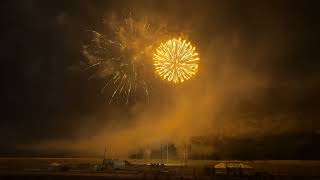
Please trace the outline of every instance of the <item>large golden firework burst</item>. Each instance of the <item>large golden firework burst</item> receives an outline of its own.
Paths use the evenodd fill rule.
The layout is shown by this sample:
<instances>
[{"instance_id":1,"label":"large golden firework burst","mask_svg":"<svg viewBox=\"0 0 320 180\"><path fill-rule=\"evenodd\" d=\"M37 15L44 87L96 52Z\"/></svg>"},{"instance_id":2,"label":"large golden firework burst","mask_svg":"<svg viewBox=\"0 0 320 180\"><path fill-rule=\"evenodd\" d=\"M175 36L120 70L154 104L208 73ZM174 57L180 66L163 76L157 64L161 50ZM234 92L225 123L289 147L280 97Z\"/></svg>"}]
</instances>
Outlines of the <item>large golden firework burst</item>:
<instances>
[{"instance_id":1,"label":"large golden firework burst","mask_svg":"<svg viewBox=\"0 0 320 180\"><path fill-rule=\"evenodd\" d=\"M156 71L162 78L175 83L183 82L189 79L194 75L195 75L198 69L198 63L199 59L198 54L195 50L195 47L191 45L191 43L181 39L182 38L175 38L167 41L166 43L162 44L157 48L153 58L154 60L154 64Z\"/></svg>"}]
</instances>

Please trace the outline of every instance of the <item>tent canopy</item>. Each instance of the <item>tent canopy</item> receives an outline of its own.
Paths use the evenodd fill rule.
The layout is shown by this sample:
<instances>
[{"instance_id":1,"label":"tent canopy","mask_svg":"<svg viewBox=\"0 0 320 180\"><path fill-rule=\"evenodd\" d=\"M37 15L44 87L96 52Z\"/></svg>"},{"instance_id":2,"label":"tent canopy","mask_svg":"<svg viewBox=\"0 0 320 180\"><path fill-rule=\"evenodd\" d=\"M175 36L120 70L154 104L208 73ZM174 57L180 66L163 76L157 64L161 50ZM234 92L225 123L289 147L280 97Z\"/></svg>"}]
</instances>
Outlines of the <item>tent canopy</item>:
<instances>
[{"instance_id":1,"label":"tent canopy","mask_svg":"<svg viewBox=\"0 0 320 180\"><path fill-rule=\"evenodd\" d=\"M213 166L218 169L234 168L248 169L252 169L252 167L248 165L244 164L240 162L220 162L222 163L218 163L217 165Z\"/></svg>"}]
</instances>

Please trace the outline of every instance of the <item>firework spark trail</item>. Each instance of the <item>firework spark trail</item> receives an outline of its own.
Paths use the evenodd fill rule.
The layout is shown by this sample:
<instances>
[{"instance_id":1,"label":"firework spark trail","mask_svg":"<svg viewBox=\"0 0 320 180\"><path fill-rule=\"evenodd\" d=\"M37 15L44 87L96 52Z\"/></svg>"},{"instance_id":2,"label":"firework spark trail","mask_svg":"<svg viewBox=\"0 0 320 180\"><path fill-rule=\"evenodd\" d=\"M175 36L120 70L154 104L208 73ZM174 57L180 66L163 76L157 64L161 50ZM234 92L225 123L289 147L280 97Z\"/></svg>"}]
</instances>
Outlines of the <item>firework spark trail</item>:
<instances>
[{"instance_id":1,"label":"firework spark trail","mask_svg":"<svg viewBox=\"0 0 320 180\"><path fill-rule=\"evenodd\" d=\"M107 58L103 51L109 52L110 48L114 48L114 46L123 47L121 43L113 40L107 39L99 33L92 31L96 37L92 39L93 47L87 48L93 52L89 55L94 56L99 56L95 57L95 61L99 61L96 63L94 63L83 70L86 71L92 68L98 67L104 69L101 71L104 71L106 67L110 66L113 61L118 69L113 73L114 75L106 81L104 85L101 90L101 93L104 93L106 88L113 89L112 95L108 99L111 104L116 95L117 102L123 92L124 88L129 87L126 94L127 98L126 99L126 105L129 101L129 98L131 90L131 78L127 78L131 72L128 72L127 67L130 66L130 62L128 63L121 54L120 57L115 57ZM88 78L91 79L97 75L94 74ZM135 71L135 66L131 65L132 67L132 71Z\"/></svg>"},{"instance_id":2,"label":"firework spark trail","mask_svg":"<svg viewBox=\"0 0 320 180\"><path fill-rule=\"evenodd\" d=\"M142 94L138 92L144 92L145 100L149 102L150 88L150 74L152 67L147 67L147 63L151 62L152 56L151 48L164 31L161 30L162 26L158 29L154 27L144 18L136 19L130 15L129 17L122 19L112 19L107 23L109 24L111 33L103 33L95 31L89 31L93 36L88 44L85 45L83 51L88 60L88 65L83 71L96 71L89 79L96 77L104 78L105 81L100 93L112 92L107 98L109 103L116 102L121 100L128 104L132 98L135 102L137 99L137 95Z\"/></svg>"},{"instance_id":3,"label":"firework spark trail","mask_svg":"<svg viewBox=\"0 0 320 180\"><path fill-rule=\"evenodd\" d=\"M170 40L165 43L160 45L154 54L154 65L158 74L164 79L171 81L175 83L182 82L189 79L196 74L198 67L198 62L199 60L198 53L195 52L195 47L192 46L190 42L185 42L187 41L175 38Z\"/></svg>"}]
</instances>

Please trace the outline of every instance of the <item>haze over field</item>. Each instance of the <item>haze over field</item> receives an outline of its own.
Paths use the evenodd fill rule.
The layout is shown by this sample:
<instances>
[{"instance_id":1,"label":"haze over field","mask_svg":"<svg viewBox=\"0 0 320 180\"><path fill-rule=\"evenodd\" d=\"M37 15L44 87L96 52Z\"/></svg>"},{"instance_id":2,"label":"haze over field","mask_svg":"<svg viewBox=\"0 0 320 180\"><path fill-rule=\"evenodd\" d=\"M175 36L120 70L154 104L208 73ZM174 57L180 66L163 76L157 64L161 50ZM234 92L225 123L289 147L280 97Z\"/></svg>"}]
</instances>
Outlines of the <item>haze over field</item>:
<instances>
[{"instance_id":1,"label":"haze over field","mask_svg":"<svg viewBox=\"0 0 320 180\"><path fill-rule=\"evenodd\" d=\"M296 3L289 1L267 1L263 2L247 1L144 1L70 1L66 2L27 0L19 3L12 1L6 3L4 13L5 25L2 31L4 45L1 50L4 62L2 94L4 113L0 125L0 154L5 156L42 154L47 155L101 155L105 146L116 157L126 157L139 151L159 150L161 144L174 144L177 156L181 156L185 144L190 144L190 157L198 157L228 159L236 158L247 159L319 159L320 142L319 103L320 76L319 71L318 37L319 27L315 13L314 5L306 3ZM83 53L83 46L87 40L88 30L103 31L106 25L104 20L116 15L122 15L132 11L138 17L146 17L152 20L152 25L157 26L161 25L168 31L168 35L180 35L189 40L196 47L200 59L197 73L190 79L182 83L175 84L164 81L152 73L149 78L151 83L149 101L142 98L126 103L116 101L110 104L107 98L111 94L99 92L104 85L104 79L99 77L88 80L93 71L83 71L86 67L87 58ZM143 93L137 91L138 97Z\"/></svg>"}]
</instances>

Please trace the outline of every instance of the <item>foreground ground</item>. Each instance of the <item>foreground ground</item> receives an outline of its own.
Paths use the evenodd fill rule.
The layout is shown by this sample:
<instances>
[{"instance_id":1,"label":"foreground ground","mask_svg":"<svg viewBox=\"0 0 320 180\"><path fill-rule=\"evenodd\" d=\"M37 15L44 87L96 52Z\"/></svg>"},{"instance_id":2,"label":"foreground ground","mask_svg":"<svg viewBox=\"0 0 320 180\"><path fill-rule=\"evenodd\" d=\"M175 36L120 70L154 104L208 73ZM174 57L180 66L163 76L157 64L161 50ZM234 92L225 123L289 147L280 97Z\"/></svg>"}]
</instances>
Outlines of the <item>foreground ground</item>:
<instances>
[{"instance_id":1,"label":"foreground ground","mask_svg":"<svg viewBox=\"0 0 320 180\"><path fill-rule=\"evenodd\" d=\"M313 180L320 179L320 161L301 161L291 160L275 161L271 160L265 161L241 161L244 163L253 167L255 171L249 175L245 174L241 175L212 174L208 169L221 162L221 161L190 160L186 163L172 160L173 161L165 162L165 167L152 167L150 164L162 162L159 160L128 160L131 165L117 170L109 169L98 171L94 170L94 165L101 164L103 160L92 158L0 158L0 179L75 179L79 180L84 179L240 179L311 179ZM60 171L50 169L50 166L54 163L65 165L69 169L64 169Z\"/></svg>"}]
</instances>

